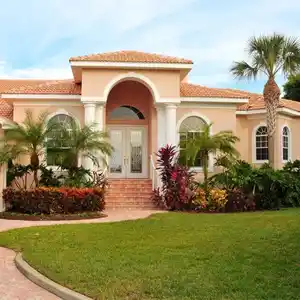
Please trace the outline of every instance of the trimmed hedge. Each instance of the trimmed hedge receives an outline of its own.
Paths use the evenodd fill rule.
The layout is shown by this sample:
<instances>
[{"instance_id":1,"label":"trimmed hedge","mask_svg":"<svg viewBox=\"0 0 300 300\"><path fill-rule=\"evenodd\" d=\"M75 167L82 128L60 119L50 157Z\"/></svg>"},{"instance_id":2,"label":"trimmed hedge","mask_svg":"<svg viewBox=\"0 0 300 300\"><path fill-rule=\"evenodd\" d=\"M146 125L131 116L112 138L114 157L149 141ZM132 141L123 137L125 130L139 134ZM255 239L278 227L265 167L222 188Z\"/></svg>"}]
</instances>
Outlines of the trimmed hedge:
<instances>
[{"instance_id":1,"label":"trimmed hedge","mask_svg":"<svg viewBox=\"0 0 300 300\"><path fill-rule=\"evenodd\" d=\"M44 188L37 188L29 190L17 190L10 188L5 189L3 192L3 198L8 211L10 211L28 214L71 214L92 211L102 211L105 205L104 196L104 190L99 188Z\"/></svg>"}]
</instances>

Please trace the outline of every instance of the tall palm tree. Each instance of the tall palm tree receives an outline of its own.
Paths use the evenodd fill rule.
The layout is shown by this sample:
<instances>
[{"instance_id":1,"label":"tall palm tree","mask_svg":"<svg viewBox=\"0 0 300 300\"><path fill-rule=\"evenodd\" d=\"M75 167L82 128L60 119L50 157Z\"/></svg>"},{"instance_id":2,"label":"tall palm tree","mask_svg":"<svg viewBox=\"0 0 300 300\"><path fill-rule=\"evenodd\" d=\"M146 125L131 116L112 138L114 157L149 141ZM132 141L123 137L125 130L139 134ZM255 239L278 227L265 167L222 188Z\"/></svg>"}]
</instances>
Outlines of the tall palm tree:
<instances>
[{"instance_id":1,"label":"tall palm tree","mask_svg":"<svg viewBox=\"0 0 300 300\"><path fill-rule=\"evenodd\" d=\"M274 158L275 141L276 119L277 109L279 105L280 95L280 90L275 80L275 78L280 72L287 76L295 74L300 71L300 43L299 39L286 36L274 33L275 34L269 36L251 37L248 43L247 51L249 56L250 62L242 61L238 62L234 62L231 68L231 72L236 78L241 79L245 78L250 79L256 79L258 75L263 74L268 78L263 91L267 114L267 123L269 146L269 164L274 167L275 157Z\"/></svg>"},{"instance_id":2,"label":"tall palm tree","mask_svg":"<svg viewBox=\"0 0 300 300\"><path fill-rule=\"evenodd\" d=\"M4 145L1 150L1 156L5 159L9 157L13 159L21 155L29 155L30 159L30 164L33 171L35 186L39 185L38 175L38 171L40 166L40 158L45 148L45 143L47 138L59 125L53 122L49 127L46 122L48 115L47 111L42 113L35 119L33 115L32 111L28 110L27 109L25 119L23 123L15 124L10 125L8 129L6 129L4 139Z\"/></svg>"},{"instance_id":3,"label":"tall palm tree","mask_svg":"<svg viewBox=\"0 0 300 300\"><path fill-rule=\"evenodd\" d=\"M210 154L216 155L217 154L222 155L233 156L238 156L239 154L235 147L235 143L240 139L230 131L221 131L215 134L211 134L211 128L212 124L204 125L201 132L192 139L190 139L187 141L185 154L188 162L189 161L194 163L199 154L203 165L204 181L204 190L207 197L208 195L208 170L209 158Z\"/></svg>"},{"instance_id":4,"label":"tall palm tree","mask_svg":"<svg viewBox=\"0 0 300 300\"><path fill-rule=\"evenodd\" d=\"M64 126L58 133L59 137L55 137L55 140L63 140L64 145L68 145L68 149L62 157L62 165L67 168L74 167L76 168L78 165L78 159L80 156L85 157L92 160L95 165L99 166L100 163L99 160L100 159L106 163L105 157L111 155L113 148L111 144L107 141L108 135L106 132L95 130L95 125L86 125L81 128L74 120L69 123L69 126Z\"/></svg>"}]
</instances>

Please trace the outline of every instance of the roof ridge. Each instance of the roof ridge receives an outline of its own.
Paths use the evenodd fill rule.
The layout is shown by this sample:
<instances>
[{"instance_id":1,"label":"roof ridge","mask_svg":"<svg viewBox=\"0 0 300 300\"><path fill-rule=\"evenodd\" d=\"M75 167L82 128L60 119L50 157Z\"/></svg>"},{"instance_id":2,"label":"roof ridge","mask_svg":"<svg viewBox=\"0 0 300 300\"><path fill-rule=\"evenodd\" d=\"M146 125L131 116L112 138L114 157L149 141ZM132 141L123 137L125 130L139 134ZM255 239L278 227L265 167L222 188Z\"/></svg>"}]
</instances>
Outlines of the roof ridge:
<instances>
[{"instance_id":1,"label":"roof ridge","mask_svg":"<svg viewBox=\"0 0 300 300\"><path fill-rule=\"evenodd\" d=\"M78 56L74 56L69 59L69 61L82 61L86 60L93 61L116 62L149 62L160 63L182 63L193 64L192 60L187 59L180 57L173 56L165 54L148 52L133 50L120 50L116 51L95 53L84 55Z\"/></svg>"}]
</instances>

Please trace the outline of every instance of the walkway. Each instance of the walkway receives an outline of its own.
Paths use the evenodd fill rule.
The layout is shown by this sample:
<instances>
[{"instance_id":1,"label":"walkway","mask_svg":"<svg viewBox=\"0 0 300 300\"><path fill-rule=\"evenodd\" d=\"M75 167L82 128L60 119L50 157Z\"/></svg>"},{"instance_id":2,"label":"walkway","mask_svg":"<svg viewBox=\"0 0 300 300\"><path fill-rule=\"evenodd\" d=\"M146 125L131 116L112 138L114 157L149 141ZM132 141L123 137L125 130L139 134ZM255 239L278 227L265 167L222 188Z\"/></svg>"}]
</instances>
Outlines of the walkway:
<instances>
[{"instance_id":1,"label":"walkway","mask_svg":"<svg viewBox=\"0 0 300 300\"><path fill-rule=\"evenodd\" d=\"M14 262L15 252L11 250L0 247L0 300L57 300L59 298L37 286L22 275L15 266ZM120 210L106 212L109 216L105 218L86 220L68 221L24 221L6 220L0 219L0 231L5 231L10 229L37 226L47 226L57 224L91 223L116 222L116 221L131 220L147 217L154 213L162 211L144 210L140 211Z\"/></svg>"}]
</instances>

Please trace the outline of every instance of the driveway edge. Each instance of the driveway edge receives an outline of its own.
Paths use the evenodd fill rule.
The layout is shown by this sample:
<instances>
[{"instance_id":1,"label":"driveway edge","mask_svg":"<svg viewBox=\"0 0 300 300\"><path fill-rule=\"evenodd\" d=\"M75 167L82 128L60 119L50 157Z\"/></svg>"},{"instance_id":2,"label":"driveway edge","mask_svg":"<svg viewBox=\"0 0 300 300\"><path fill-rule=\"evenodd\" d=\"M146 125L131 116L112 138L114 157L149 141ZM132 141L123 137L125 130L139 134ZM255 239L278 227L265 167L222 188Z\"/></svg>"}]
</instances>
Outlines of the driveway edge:
<instances>
[{"instance_id":1,"label":"driveway edge","mask_svg":"<svg viewBox=\"0 0 300 300\"><path fill-rule=\"evenodd\" d=\"M17 253L15 260L15 264L18 270L27 278L42 288L54 294L62 299L67 300L90 300L92 299L69 289L56 283L43 275L30 266L26 261L24 261L21 253Z\"/></svg>"}]
</instances>

